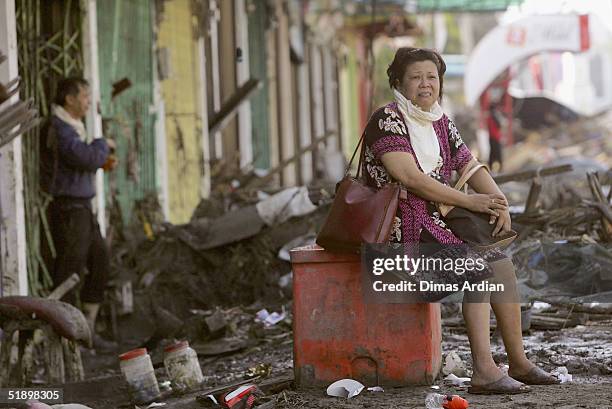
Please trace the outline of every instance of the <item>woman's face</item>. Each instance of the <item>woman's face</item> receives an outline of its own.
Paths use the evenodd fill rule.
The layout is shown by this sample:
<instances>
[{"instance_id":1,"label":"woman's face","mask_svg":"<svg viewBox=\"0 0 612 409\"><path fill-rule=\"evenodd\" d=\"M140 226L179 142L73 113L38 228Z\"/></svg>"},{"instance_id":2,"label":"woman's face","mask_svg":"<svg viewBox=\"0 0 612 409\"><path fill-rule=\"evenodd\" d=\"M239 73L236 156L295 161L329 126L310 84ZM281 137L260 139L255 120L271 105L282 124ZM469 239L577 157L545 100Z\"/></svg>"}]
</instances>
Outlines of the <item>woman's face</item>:
<instances>
[{"instance_id":1,"label":"woman's face","mask_svg":"<svg viewBox=\"0 0 612 409\"><path fill-rule=\"evenodd\" d=\"M425 111L429 111L432 106L439 98L440 82L436 65L430 60L413 62L408 65L401 83L398 90L408 99L413 103Z\"/></svg>"}]
</instances>

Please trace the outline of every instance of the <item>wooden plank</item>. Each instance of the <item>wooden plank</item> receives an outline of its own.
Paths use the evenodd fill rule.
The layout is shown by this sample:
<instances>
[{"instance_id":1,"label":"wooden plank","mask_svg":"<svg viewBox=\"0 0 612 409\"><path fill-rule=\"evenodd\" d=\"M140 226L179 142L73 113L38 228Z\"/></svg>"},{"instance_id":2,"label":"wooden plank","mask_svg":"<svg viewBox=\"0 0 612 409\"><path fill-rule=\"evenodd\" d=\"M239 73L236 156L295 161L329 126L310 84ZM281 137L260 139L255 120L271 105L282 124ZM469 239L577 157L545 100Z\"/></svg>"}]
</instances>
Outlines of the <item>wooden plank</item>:
<instances>
[{"instance_id":1,"label":"wooden plank","mask_svg":"<svg viewBox=\"0 0 612 409\"><path fill-rule=\"evenodd\" d=\"M28 277L26 255L26 229L23 199L23 179L22 148L21 139L17 138L0 150L0 224L2 228L0 232L0 272L3 276L1 292L4 296L11 295L28 295ZM15 1L0 1L0 48L8 58L0 66L0 81L5 84L18 76L18 62L15 5ZM8 101L17 101L18 95L13 95Z\"/></svg>"},{"instance_id":2,"label":"wooden plank","mask_svg":"<svg viewBox=\"0 0 612 409\"><path fill-rule=\"evenodd\" d=\"M47 296L47 299L54 300L59 300L67 293L71 290L80 282L80 278L77 273L73 273L73 274L53 290L52 293Z\"/></svg>"},{"instance_id":3,"label":"wooden plank","mask_svg":"<svg viewBox=\"0 0 612 409\"><path fill-rule=\"evenodd\" d=\"M540 179L536 177L532 182L528 195L526 202L525 207L524 213L529 213L537 209L537 204L539 196L542 190L542 185Z\"/></svg>"},{"instance_id":4,"label":"wooden plank","mask_svg":"<svg viewBox=\"0 0 612 409\"><path fill-rule=\"evenodd\" d=\"M308 67L309 55L308 46L306 46L306 50L304 54L305 61L297 67L298 85L297 98L298 96L298 113L299 147L305 147L310 146L313 135L311 127L310 81ZM300 166L301 184L305 185L311 183L313 179L312 152L306 152L300 159Z\"/></svg>"},{"instance_id":5,"label":"wooden plank","mask_svg":"<svg viewBox=\"0 0 612 409\"><path fill-rule=\"evenodd\" d=\"M564 165L554 166L550 167L546 167L539 169L500 174L495 176L494 177L495 182L499 184L505 183L511 181L522 181L531 179L537 176L549 176L562 173L569 172L573 170L573 166L570 164L566 164Z\"/></svg>"},{"instance_id":6,"label":"wooden plank","mask_svg":"<svg viewBox=\"0 0 612 409\"><path fill-rule=\"evenodd\" d=\"M52 383L61 384L65 382L64 354L61 339L50 326L45 326L43 330L44 330L45 339L44 343L47 355L46 363L47 377L47 382Z\"/></svg>"},{"instance_id":7,"label":"wooden plank","mask_svg":"<svg viewBox=\"0 0 612 409\"><path fill-rule=\"evenodd\" d=\"M276 167L280 161L280 140L279 111L278 107L279 101L277 90L279 86L277 61L276 32L276 27L265 31L266 57L266 67L267 83L268 87L267 92L267 102L268 106L267 113L268 114L269 136L266 147L269 151L269 162L267 168ZM275 185L279 185L280 178L278 177L273 180ZM273 9L269 9L267 17L272 17Z\"/></svg>"},{"instance_id":8,"label":"wooden plank","mask_svg":"<svg viewBox=\"0 0 612 409\"><path fill-rule=\"evenodd\" d=\"M275 167L269 171L266 175L260 178L253 180L252 184L261 185L266 183L275 176L275 174L280 172L288 165L298 160L304 153L313 151L318 148L318 145L326 140L331 136L336 135L336 132L331 131L320 137L317 138L308 146L302 148L292 157L284 160Z\"/></svg>"},{"instance_id":9,"label":"wooden plank","mask_svg":"<svg viewBox=\"0 0 612 409\"><path fill-rule=\"evenodd\" d=\"M236 58L235 61L237 86L243 86L251 76L250 71L248 33L248 22L246 6L246 0L234 0L234 22L236 49L241 51L241 58ZM238 146L240 153L240 167L243 168L253 162L252 122L250 102L247 100L238 107L237 119L238 121Z\"/></svg>"},{"instance_id":10,"label":"wooden plank","mask_svg":"<svg viewBox=\"0 0 612 409\"><path fill-rule=\"evenodd\" d=\"M236 114L240 105L250 97L256 89L260 88L260 80L254 79L250 79L233 94L222 106L219 112L212 117L209 123L209 133L212 134L217 132L223 130Z\"/></svg>"},{"instance_id":11,"label":"wooden plank","mask_svg":"<svg viewBox=\"0 0 612 409\"><path fill-rule=\"evenodd\" d=\"M587 173L587 178L592 195L595 201L592 206L598 209L602 215L601 221L603 229L602 228L602 233L604 240L608 241L612 240L612 210L610 209L610 205L605 195L599 182L598 175L595 173Z\"/></svg>"},{"instance_id":12,"label":"wooden plank","mask_svg":"<svg viewBox=\"0 0 612 409\"><path fill-rule=\"evenodd\" d=\"M63 355L65 368L66 382L76 382L84 380L85 376L79 347L75 341L71 341L65 338L61 338L61 343L62 341Z\"/></svg>"},{"instance_id":13,"label":"wooden plank","mask_svg":"<svg viewBox=\"0 0 612 409\"><path fill-rule=\"evenodd\" d=\"M217 2L220 10L220 18L218 27L219 33L220 76L221 96L222 104L227 101L236 94L237 90L235 63L236 57L236 44L234 32L234 13L233 1L229 0L221 0ZM223 159L228 160L237 167L238 163L237 161L239 154L237 123L232 115L222 128L222 139Z\"/></svg>"},{"instance_id":14,"label":"wooden plank","mask_svg":"<svg viewBox=\"0 0 612 409\"><path fill-rule=\"evenodd\" d=\"M289 19L282 0L275 0L276 19L277 23L276 38L278 74L279 121L280 129L280 155L281 163L286 163L281 170L281 182L283 186L294 186L297 181L297 166L292 162L284 162L289 158L295 155L294 109L294 104L296 101L292 92L292 85L290 51L289 26Z\"/></svg>"}]
</instances>

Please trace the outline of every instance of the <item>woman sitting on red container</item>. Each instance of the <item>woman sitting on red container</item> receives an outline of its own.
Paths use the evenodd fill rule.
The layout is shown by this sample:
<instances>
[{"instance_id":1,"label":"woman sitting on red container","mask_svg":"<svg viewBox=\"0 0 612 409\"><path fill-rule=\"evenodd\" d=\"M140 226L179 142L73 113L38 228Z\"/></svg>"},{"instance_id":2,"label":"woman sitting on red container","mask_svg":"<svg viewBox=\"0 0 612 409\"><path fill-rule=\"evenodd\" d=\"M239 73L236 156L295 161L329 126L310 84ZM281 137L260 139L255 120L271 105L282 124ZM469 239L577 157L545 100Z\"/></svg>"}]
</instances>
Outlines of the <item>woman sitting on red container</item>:
<instances>
[{"instance_id":1,"label":"woman sitting on red container","mask_svg":"<svg viewBox=\"0 0 612 409\"><path fill-rule=\"evenodd\" d=\"M446 67L440 55L432 50L400 47L387 71L390 85L395 95L395 101L377 110L370 119L365 130L366 147L363 171L368 185L379 188L394 180L399 182L408 190L408 199L400 201L390 241L402 243L425 243L462 244L461 232L451 230L445 219L436 208L435 203L442 203L490 215L490 224L494 224L493 236L500 236L510 231L511 221L506 198L486 169L480 168L469 180L469 185L477 193L467 194L448 186L452 171L463 172L476 163L455 125L443 112L439 102L442 96L443 78ZM466 292L464 296L463 309L473 360L473 372L471 393L486 394L505 394L530 392L528 385L554 384L558 380L529 361L524 352L521 328L521 315L514 267L511 260L499 252L500 256L489 263L495 279L505 285L505 297L513 296L512 302L504 302L494 293L486 293L486 302ZM492 357L489 333L490 305L495 313L508 356L509 370L507 376L497 367Z\"/></svg>"}]
</instances>

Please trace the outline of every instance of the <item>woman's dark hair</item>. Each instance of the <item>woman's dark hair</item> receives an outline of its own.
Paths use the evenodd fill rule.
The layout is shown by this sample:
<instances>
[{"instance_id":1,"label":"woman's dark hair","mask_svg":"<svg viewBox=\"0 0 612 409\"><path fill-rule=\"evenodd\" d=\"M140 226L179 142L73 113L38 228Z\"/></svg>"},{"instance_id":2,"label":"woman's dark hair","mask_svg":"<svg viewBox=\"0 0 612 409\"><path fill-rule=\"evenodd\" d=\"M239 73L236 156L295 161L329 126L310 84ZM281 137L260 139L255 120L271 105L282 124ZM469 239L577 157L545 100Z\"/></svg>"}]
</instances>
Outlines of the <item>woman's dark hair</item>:
<instances>
[{"instance_id":1,"label":"woman's dark hair","mask_svg":"<svg viewBox=\"0 0 612 409\"><path fill-rule=\"evenodd\" d=\"M406 70L407 66L413 63L421 61L432 61L437 68L440 86L439 97L441 100L443 93L443 76L446 70L446 64L440 55L435 51L428 49L409 47L403 47L398 49L392 62L387 69L387 73L390 87L393 88L402 81Z\"/></svg>"},{"instance_id":2,"label":"woman's dark hair","mask_svg":"<svg viewBox=\"0 0 612 409\"><path fill-rule=\"evenodd\" d=\"M71 77L60 80L57 86L56 96L54 101L57 105L64 106L66 102L66 97L69 95L78 95L81 87L85 87L89 86L87 81L81 77Z\"/></svg>"}]
</instances>

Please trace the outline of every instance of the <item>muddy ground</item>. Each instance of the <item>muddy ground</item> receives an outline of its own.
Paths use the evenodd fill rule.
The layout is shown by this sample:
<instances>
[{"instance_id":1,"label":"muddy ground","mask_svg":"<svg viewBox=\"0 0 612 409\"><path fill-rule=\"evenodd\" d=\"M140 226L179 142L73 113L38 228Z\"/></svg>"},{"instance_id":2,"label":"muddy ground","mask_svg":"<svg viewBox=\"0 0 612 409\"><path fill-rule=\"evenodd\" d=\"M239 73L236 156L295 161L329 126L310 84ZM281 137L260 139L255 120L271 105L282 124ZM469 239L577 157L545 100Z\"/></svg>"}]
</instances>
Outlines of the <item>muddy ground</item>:
<instances>
[{"instance_id":1,"label":"muddy ground","mask_svg":"<svg viewBox=\"0 0 612 409\"><path fill-rule=\"evenodd\" d=\"M477 396L468 394L466 388L448 386L440 378L436 382L442 392L458 394L469 400L471 408L612 408L612 321L606 321L555 331L536 331L525 335L525 344L529 358L547 370L566 365L573 376L573 382L560 385L534 387L530 394L508 396ZM292 370L292 341L290 327L287 323L283 323L255 345L235 354L200 359L208 388L243 380L247 369L261 363L269 363L272 367L271 376L290 374ZM259 403L274 402L267 407L282 408L398 408L424 408L424 396L434 390L428 387L406 387L386 390L382 393L363 392L358 396L349 400L325 396L324 388L300 390L288 389L274 395L262 398ZM93 408L135 408L129 402L126 389L119 374L116 355L84 355L88 381L66 386L66 399L89 405ZM467 337L462 327L444 327L443 332L443 354L455 350L466 363L469 370L471 365ZM178 397L169 396L161 400L167 409L205 407L195 399L201 392ZM492 340L495 359L500 365L506 363L500 339L494 334ZM163 381L165 377L163 368L159 366L157 370L158 380Z\"/></svg>"}]
</instances>

